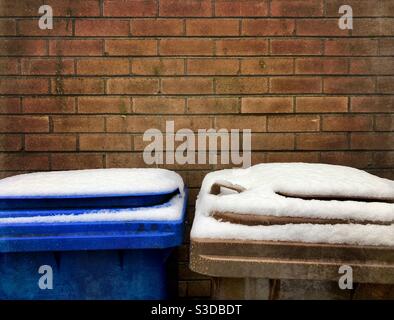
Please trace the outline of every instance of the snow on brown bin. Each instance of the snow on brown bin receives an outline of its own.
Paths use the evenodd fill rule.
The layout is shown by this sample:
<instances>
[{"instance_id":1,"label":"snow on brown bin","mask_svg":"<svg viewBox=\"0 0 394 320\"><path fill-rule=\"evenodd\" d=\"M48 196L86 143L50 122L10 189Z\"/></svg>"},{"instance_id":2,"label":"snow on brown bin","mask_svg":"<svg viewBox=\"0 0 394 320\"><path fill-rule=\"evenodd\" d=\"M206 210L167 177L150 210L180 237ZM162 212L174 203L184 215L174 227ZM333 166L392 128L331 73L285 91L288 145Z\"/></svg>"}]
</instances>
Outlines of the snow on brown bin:
<instances>
[{"instance_id":1,"label":"snow on brown bin","mask_svg":"<svg viewBox=\"0 0 394 320\"><path fill-rule=\"evenodd\" d=\"M205 177L196 204L196 212L191 234L191 251L190 266L193 271L213 277L213 297L220 299L325 299L394 298L394 181L377 177L363 171L348 167L320 164L290 163L256 165L247 169L234 169L212 172ZM351 266L353 284L351 289L340 289L339 284L341 265L348 272Z\"/></svg>"}]
</instances>

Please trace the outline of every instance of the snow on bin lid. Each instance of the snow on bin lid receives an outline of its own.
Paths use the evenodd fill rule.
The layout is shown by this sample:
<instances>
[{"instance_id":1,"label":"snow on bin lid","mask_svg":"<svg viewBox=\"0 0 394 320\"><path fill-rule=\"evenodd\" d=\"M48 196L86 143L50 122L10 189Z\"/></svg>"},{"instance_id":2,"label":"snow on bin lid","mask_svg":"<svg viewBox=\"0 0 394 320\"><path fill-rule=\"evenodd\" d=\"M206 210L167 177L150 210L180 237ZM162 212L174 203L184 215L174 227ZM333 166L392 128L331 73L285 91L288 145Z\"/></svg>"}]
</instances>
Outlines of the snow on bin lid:
<instances>
[{"instance_id":1,"label":"snow on bin lid","mask_svg":"<svg viewBox=\"0 0 394 320\"><path fill-rule=\"evenodd\" d=\"M36 173L24 174L10 177L0 180L0 199L25 198L37 198L98 197L130 195L148 195L166 193L172 192L178 189L182 194L183 190L183 179L175 172L163 169L150 168L148 169L135 168L133 169L97 169L66 171L40 172Z\"/></svg>"},{"instance_id":2,"label":"snow on bin lid","mask_svg":"<svg viewBox=\"0 0 394 320\"><path fill-rule=\"evenodd\" d=\"M322 164L290 163L270 163L256 165L246 169L231 169L209 173L205 178L196 205L196 214L191 234L192 238L241 239L260 240L291 241L383 245L394 245L394 181L377 177L364 171L348 167ZM272 217L289 219L287 223L274 225L247 225L227 222L214 218L216 212L235 214L239 217L243 215ZM295 219L291 223L291 218L322 219L336 219L344 222L321 224L295 222L303 219ZM212 188L218 181L220 185L226 183L238 191L227 189L217 195L217 188Z\"/></svg>"}]
</instances>

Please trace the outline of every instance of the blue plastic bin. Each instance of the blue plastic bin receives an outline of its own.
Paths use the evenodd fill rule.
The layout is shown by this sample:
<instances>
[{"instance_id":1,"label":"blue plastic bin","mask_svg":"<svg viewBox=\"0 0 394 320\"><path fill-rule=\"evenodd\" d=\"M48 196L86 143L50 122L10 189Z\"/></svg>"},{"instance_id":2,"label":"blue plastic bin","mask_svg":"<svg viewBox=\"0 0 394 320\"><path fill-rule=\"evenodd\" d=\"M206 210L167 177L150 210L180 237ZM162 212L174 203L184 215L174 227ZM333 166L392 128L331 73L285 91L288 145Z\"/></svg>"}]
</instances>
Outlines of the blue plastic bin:
<instances>
[{"instance_id":1,"label":"blue plastic bin","mask_svg":"<svg viewBox=\"0 0 394 320\"><path fill-rule=\"evenodd\" d=\"M0 299L163 299L170 298L168 275L168 259L173 249L182 243L183 235L183 223L187 199L186 189L183 196L183 206L181 218L177 220L96 222L58 223L0 224ZM0 217L22 217L57 214L82 214L87 213L98 205L86 209L82 204L81 208L52 210L25 209L1 210ZM41 266L50 266L53 274L53 289L40 289L38 283L43 274L38 273ZM20 203L20 208L28 208L27 204ZM155 201L156 205L165 207L167 202L159 204ZM122 210L115 200L112 204ZM178 189L177 194L172 192L171 196L180 196ZM168 193L161 200L168 201Z\"/></svg>"}]
</instances>

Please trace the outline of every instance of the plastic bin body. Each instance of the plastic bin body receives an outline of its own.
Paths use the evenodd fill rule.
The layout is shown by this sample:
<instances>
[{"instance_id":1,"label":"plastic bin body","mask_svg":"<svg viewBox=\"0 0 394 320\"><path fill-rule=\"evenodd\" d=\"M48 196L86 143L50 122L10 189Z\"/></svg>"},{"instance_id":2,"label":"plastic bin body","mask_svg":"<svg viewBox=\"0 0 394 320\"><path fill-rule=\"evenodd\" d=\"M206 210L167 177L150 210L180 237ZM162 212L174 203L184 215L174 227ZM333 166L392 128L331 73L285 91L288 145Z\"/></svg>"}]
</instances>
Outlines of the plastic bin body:
<instances>
[{"instance_id":1,"label":"plastic bin body","mask_svg":"<svg viewBox=\"0 0 394 320\"><path fill-rule=\"evenodd\" d=\"M166 299L171 297L168 278L169 258L173 249L183 242L183 223L188 194L185 190L182 215L178 220L95 222L66 223L6 224L0 225L0 299L78 299L98 299L102 300L125 299ZM39 273L39 267L46 265L51 266L53 274L53 289L40 289L38 282L43 275ZM3 212L4 216L31 216L35 211L14 211L14 215L9 210ZM82 214L84 209L77 209L78 214Z\"/></svg>"}]
</instances>

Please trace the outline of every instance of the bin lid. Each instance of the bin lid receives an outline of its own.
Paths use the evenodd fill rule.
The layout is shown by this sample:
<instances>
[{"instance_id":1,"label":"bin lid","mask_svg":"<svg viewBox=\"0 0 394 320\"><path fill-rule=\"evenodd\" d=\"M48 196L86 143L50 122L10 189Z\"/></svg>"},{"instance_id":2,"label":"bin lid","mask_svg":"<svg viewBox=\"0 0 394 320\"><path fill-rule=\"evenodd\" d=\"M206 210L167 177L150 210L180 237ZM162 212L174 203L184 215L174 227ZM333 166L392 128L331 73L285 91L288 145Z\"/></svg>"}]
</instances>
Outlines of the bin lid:
<instances>
[{"instance_id":1,"label":"bin lid","mask_svg":"<svg viewBox=\"0 0 394 320\"><path fill-rule=\"evenodd\" d=\"M99 208L151 206L166 202L175 194L183 192L183 182L181 177L175 172L163 169L151 168L147 169L135 168L133 169L98 169L63 171L43 172L24 174L10 177L0 180L0 210L17 209L54 208Z\"/></svg>"}]
</instances>

